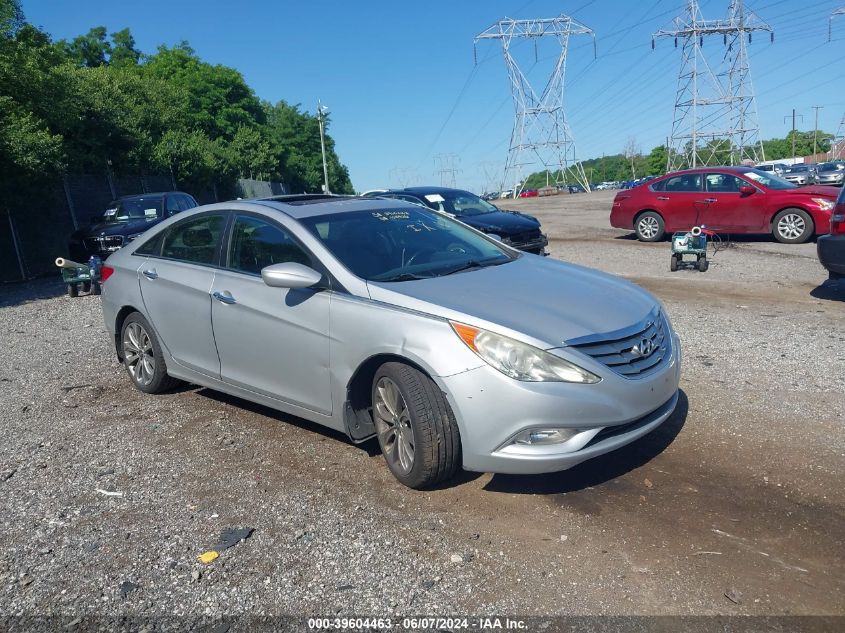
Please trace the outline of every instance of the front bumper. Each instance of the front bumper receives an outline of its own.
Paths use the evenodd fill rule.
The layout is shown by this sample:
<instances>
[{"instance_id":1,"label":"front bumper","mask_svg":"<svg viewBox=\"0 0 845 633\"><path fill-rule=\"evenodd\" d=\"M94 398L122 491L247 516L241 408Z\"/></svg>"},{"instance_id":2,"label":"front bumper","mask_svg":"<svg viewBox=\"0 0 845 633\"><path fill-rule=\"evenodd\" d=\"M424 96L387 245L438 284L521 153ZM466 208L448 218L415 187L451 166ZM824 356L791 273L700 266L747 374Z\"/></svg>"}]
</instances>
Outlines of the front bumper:
<instances>
[{"instance_id":1,"label":"front bumper","mask_svg":"<svg viewBox=\"0 0 845 633\"><path fill-rule=\"evenodd\" d=\"M841 176L836 177L819 177L817 184L822 185L841 186L845 180L845 177Z\"/></svg>"},{"instance_id":2,"label":"front bumper","mask_svg":"<svg viewBox=\"0 0 845 633\"><path fill-rule=\"evenodd\" d=\"M817 252L820 263L830 272L840 276L845 275L845 235L824 235L817 238Z\"/></svg>"},{"instance_id":3,"label":"front bumper","mask_svg":"<svg viewBox=\"0 0 845 633\"><path fill-rule=\"evenodd\" d=\"M440 379L457 419L461 434L464 470L517 474L534 474L566 470L586 460L619 448L650 432L670 417L678 401L681 359L680 344L674 333L671 357L659 370L642 378L624 378L586 356L563 347L559 354L602 377L602 381L592 385L565 383L533 383L514 380L487 366ZM576 430L575 436L559 444L533 445L514 444L511 439L524 430L549 428Z\"/></svg>"},{"instance_id":4,"label":"front bumper","mask_svg":"<svg viewBox=\"0 0 845 633\"><path fill-rule=\"evenodd\" d=\"M507 240L503 240L503 243L519 250L535 254L543 254L546 246L548 245L548 239L545 235L541 234L540 237L526 242L512 242Z\"/></svg>"}]
</instances>

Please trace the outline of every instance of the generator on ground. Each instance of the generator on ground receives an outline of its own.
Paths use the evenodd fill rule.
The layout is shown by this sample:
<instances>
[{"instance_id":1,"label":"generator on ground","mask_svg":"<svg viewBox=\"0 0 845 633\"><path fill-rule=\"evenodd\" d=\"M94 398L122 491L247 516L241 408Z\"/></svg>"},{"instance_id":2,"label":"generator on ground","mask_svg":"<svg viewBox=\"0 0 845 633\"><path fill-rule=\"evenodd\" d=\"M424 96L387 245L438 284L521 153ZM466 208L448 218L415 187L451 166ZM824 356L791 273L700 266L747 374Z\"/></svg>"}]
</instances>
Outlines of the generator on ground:
<instances>
[{"instance_id":1,"label":"generator on ground","mask_svg":"<svg viewBox=\"0 0 845 633\"><path fill-rule=\"evenodd\" d=\"M705 272L709 267L709 263L707 259L707 237L701 227L695 226L688 232L678 232L673 234L672 241L672 249L670 265L670 271L676 271L684 265L684 256L695 256L696 262L685 262L691 264L701 272Z\"/></svg>"},{"instance_id":2,"label":"generator on ground","mask_svg":"<svg viewBox=\"0 0 845 633\"><path fill-rule=\"evenodd\" d=\"M95 255L90 258L88 263L84 264L60 257L55 260L55 264L61 269L62 279L67 287L67 294L71 297L78 297L80 289L83 292L89 292L93 295L99 295L101 290L100 283L100 271L102 264L100 258Z\"/></svg>"}]
</instances>

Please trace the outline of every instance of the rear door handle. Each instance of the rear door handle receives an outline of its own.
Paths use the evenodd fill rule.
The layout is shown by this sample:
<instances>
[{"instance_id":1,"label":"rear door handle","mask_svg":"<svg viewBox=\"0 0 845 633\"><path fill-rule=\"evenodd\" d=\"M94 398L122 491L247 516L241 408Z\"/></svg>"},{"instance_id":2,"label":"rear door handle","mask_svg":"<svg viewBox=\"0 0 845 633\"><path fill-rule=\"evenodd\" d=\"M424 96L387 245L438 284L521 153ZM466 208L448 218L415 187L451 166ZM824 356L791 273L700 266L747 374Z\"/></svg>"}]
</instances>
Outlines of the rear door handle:
<instances>
[{"instance_id":1,"label":"rear door handle","mask_svg":"<svg viewBox=\"0 0 845 633\"><path fill-rule=\"evenodd\" d=\"M668 196L659 196L658 195L657 200L666 201L670 199Z\"/></svg>"},{"instance_id":2,"label":"rear door handle","mask_svg":"<svg viewBox=\"0 0 845 633\"><path fill-rule=\"evenodd\" d=\"M704 202L708 204L717 202L717 199L713 198L707 198L709 199L705 199Z\"/></svg>"},{"instance_id":3,"label":"rear door handle","mask_svg":"<svg viewBox=\"0 0 845 633\"><path fill-rule=\"evenodd\" d=\"M158 278L159 276L155 269L150 269L152 270L146 270L142 271L142 274L149 279L153 280Z\"/></svg>"},{"instance_id":4,"label":"rear door handle","mask_svg":"<svg viewBox=\"0 0 845 633\"><path fill-rule=\"evenodd\" d=\"M216 291L212 293L213 297L219 301L226 304L236 304L236 299L227 291L222 292Z\"/></svg>"}]
</instances>

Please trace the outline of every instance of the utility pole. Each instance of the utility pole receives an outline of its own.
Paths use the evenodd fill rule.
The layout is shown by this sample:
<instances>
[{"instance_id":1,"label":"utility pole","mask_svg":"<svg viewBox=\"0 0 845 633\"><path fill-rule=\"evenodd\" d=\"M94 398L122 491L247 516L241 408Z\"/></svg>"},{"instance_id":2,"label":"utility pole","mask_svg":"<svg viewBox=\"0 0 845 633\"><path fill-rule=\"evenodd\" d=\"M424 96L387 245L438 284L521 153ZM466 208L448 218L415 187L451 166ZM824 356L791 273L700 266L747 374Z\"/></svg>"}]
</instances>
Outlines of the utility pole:
<instances>
[{"instance_id":1,"label":"utility pole","mask_svg":"<svg viewBox=\"0 0 845 633\"><path fill-rule=\"evenodd\" d=\"M792 158L794 163L796 156L796 116L801 118L803 122L803 115L796 115L796 111L793 107L791 116L792 126ZM784 118L784 122L790 119L790 115L785 115Z\"/></svg>"},{"instance_id":2,"label":"utility pole","mask_svg":"<svg viewBox=\"0 0 845 633\"><path fill-rule=\"evenodd\" d=\"M812 106L815 111L815 120L813 138L813 148L814 162L815 160L815 156L817 153L817 145L818 123L818 116L819 110L825 106Z\"/></svg>"},{"instance_id":3,"label":"utility pole","mask_svg":"<svg viewBox=\"0 0 845 633\"><path fill-rule=\"evenodd\" d=\"M515 116L504 176L506 182L514 182L514 198L518 195L529 173L542 171L564 174L570 168L576 179L588 192L590 188L582 165L576 158L575 142L567 122L564 109L564 83L567 54L571 36L584 34L592 37L595 51L595 33L590 29L564 14L554 18L518 20L504 18L476 36L473 42L475 48L480 40L500 40L510 82ZM533 41L535 64L538 59L538 43L543 38L553 38L558 51L557 59L542 91L535 90L527 77L528 71L522 69L512 53L519 40Z\"/></svg>"},{"instance_id":4,"label":"utility pole","mask_svg":"<svg viewBox=\"0 0 845 633\"><path fill-rule=\"evenodd\" d=\"M747 50L754 31L768 31L773 42L773 30L755 14L745 9L743 0L730 0L727 19L704 20L697 0L688 0L686 15L674 19L672 29L662 29L652 34L652 49L657 38L673 38L676 49L681 39L682 62L678 77L668 163L670 169L711 165L725 162L721 155L727 143L730 164L740 164L744 158L757 162L764 158ZM704 55L703 48L705 38L719 36L726 50L718 64Z\"/></svg>"},{"instance_id":5,"label":"utility pole","mask_svg":"<svg viewBox=\"0 0 845 633\"><path fill-rule=\"evenodd\" d=\"M328 111L327 107L322 106L320 101L318 98L317 110L319 126L321 146L323 170L324 174L324 183L323 187L326 194L330 194L327 167L326 154L324 136L324 131L325 125L324 121L325 115Z\"/></svg>"},{"instance_id":6,"label":"utility pole","mask_svg":"<svg viewBox=\"0 0 845 633\"><path fill-rule=\"evenodd\" d=\"M832 12L829 18L829 25L828 42L830 42L832 38L832 24L834 17L841 15L845 15L845 7L840 7Z\"/></svg>"}]
</instances>

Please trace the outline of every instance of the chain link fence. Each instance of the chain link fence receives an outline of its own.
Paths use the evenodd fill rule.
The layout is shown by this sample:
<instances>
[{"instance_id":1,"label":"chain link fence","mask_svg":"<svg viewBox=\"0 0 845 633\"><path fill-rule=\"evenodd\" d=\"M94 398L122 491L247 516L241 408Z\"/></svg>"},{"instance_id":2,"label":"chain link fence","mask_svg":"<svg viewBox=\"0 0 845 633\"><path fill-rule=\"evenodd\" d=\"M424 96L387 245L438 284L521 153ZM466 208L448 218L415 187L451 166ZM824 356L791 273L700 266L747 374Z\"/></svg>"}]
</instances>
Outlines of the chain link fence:
<instances>
[{"instance_id":1,"label":"chain link fence","mask_svg":"<svg viewBox=\"0 0 845 633\"><path fill-rule=\"evenodd\" d=\"M0 282L18 281L55 273L54 258L67 255L67 239L74 230L88 225L93 217L100 216L112 200L121 196L164 191L180 190L170 175L65 175L62 179L43 189L41 195L31 197L25 208L16 208L0 219ZM240 178L235 187L236 198L253 198L287 193L285 185L281 183ZM195 197L201 205L221 201L221 196L216 185L205 190L197 191L185 190Z\"/></svg>"}]
</instances>

